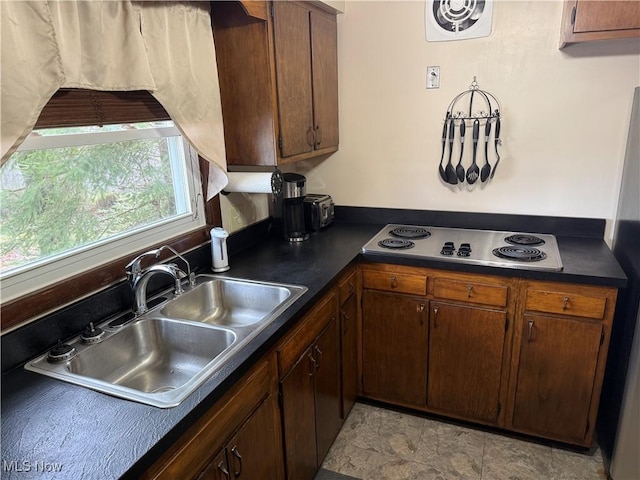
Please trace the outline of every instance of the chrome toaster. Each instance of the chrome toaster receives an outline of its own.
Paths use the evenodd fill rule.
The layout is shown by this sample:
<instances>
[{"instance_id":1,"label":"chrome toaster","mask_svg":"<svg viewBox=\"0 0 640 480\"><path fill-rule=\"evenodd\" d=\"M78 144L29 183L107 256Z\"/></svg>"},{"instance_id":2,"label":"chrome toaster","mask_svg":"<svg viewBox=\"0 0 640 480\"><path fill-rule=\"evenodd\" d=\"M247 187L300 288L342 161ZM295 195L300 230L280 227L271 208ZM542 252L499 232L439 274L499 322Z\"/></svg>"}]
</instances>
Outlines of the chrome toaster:
<instances>
[{"instance_id":1,"label":"chrome toaster","mask_svg":"<svg viewBox=\"0 0 640 480\"><path fill-rule=\"evenodd\" d=\"M319 230L331 224L334 219L334 203L330 195L323 194L307 194L304 199L304 206L305 226L308 232Z\"/></svg>"}]
</instances>

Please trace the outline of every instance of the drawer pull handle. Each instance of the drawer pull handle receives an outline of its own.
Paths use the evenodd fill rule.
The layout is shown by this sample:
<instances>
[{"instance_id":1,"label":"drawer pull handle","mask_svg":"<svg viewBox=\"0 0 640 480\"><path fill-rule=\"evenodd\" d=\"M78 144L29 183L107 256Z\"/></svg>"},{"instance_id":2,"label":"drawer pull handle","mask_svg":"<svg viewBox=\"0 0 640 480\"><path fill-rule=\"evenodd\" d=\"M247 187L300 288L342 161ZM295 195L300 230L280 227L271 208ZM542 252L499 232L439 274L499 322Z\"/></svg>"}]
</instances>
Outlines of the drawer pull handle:
<instances>
[{"instance_id":1,"label":"drawer pull handle","mask_svg":"<svg viewBox=\"0 0 640 480\"><path fill-rule=\"evenodd\" d=\"M529 326L528 333L528 342L531 342L532 338L532 329L534 324L534 320L529 320L528 323L528 328Z\"/></svg>"},{"instance_id":2,"label":"drawer pull handle","mask_svg":"<svg viewBox=\"0 0 640 480\"><path fill-rule=\"evenodd\" d=\"M308 356L310 369L309 374L309 376L313 376L318 367L315 359L311 353L309 353Z\"/></svg>"},{"instance_id":3,"label":"drawer pull handle","mask_svg":"<svg viewBox=\"0 0 640 480\"><path fill-rule=\"evenodd\" d=\"M391 278L391 286L392 288L396 288L397 286L397 279L395 275L394 274Z\"/></svg>"},{"instance_id":4,"label":"drawer pull handle","mask_svg":"<svg viewBox=\"0 0 640 480\"><path fill-rule=\"evenodd\" d=\"M220 461L220 462L217 467L225 476L228 480L230 477L229 472L225 467L224 461Z\"/></svg>"},{"instance_id":5,"label":"drawer pull handle","mask_svg":"<svg viewBox=\"0 0 640 480\"><path fill-rule=\"evenodd\" d=\"M320 363L322 359L322 352L316 344L315 348L316 356L316 370L320 368Z\"/></svg>"},{"instance_id":6,"label":"drawer pull handle","mask_svg":"<svg viewBox=\"0 0 640 480\"><path fill-rule=\"evenodd\" d=\"M473 287L474 286L469 285L467 288L468 295L466 296L469 298L470 298L472 293Z\"/></svg>"},{"instance_id":7,"label":"drawer pull handle","mask_svg":"<svg viewBox=\"0 0 640 480\"><path fill-rule=\"evenodd\" d=\"M241 476L242 470L242 457L239 452L237 448L237 446L234 446L231 451L234 456L238 459L238 470L234 472L234 476L237 478Z\"/></svg>"},{"instance_id":8,"label":"drawer pull handle","mask_svg":"<svg viewBox=\"0 0 640 480\"><path fill-rule=\"evenodd\" d=\"M437 317L439 309L439 307L437 306L435 307L434 308L434 328L437 328Z\"/></svg>"},{"instance_id":9,"label":"drawer pull handle","mask_svg":"<svg viewBox=\"0 0 640 480\"><path fill-rule=\"evenodd\" d=\"M563 304L562 309L565 310L568 308L568 304L570 300L570 298L568 297L564 297L563 302Z\"/></svg>"},{"instance_id":10,"label":"drawer pull handle","mask_svg":"<svg viewBox=\"0 0 640 480\"><path fill-rule=\"evenodd\" d=\"M307 141L309 146L314 147L315 143L315 133L313 127L314 126L309 126L307 132Z\"/></svg>"}]
</instances>

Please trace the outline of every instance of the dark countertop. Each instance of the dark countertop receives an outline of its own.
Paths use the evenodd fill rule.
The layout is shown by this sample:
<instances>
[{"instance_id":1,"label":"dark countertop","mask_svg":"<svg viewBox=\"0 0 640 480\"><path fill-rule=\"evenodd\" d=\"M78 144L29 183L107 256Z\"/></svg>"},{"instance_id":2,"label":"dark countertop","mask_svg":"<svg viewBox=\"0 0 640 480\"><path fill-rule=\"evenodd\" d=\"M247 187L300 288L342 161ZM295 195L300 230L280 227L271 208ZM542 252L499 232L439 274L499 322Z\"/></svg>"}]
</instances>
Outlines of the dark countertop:
<instances>
[{"instance_id":1,"label":"dark countertop","mask_svg":"<svg viewBox=\"0 0 640 480\"><path fill-rule=\"evenodd\" d=\"M274 237L231 257L231 269L226 276L305 285L309 290L251 342L220 371L216 373L176 408L162 409L123 400L18 368L11 370L2 376L2 478L70 478L135 478L146 468L243 375L320 297L348 264L358 257L361 247L387 222L378 224L368 223L338 223L299 244L289 244ZM485 267L464 268L465 271L618 287L624 286L627 279L603 240L591 238L558 237L559 247L564 266L564 272L537 272ZM410 264L461 271L460 265L443 262L413 262ZM387 258L376 257L376 261L394 261L393 257Z\"/></svg>"}]
</instances>

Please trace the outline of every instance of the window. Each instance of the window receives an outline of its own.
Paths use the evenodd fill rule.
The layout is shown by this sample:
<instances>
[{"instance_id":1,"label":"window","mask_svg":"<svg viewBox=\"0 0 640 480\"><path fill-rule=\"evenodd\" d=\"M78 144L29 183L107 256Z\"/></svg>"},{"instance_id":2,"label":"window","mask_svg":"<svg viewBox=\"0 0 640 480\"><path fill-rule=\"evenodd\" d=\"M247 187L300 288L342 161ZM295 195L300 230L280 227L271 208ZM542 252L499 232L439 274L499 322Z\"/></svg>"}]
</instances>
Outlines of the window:
<instances>
[{"instance_id":1,"label":"window","mask_svg":"<svg viewBox=\"0 0 640 480\"><path fill-rule=\"evenodd\" d=\"M20 296L118 257L205 225L197 156L170 120L105 126L71 127L35 130L0 170L1 187L0 194L0 277L2 284L3 301Z\"/></svg>"}]
</instances>

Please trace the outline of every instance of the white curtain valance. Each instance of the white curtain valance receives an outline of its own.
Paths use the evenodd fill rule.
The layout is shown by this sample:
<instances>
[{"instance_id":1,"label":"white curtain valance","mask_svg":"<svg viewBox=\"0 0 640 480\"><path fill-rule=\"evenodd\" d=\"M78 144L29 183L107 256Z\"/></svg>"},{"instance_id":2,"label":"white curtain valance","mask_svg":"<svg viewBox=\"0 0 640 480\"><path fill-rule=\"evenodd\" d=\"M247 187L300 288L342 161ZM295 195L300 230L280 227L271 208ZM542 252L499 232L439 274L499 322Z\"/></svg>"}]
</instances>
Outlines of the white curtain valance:
<instances>
[{"instance_id":1,"label":"white curtain valance","mask_svg":"<svg viewBox=\"0 0 640 480\"><path fill-rule=\"evenodd\" d=\"M208 2L91 1L68 1L0 2L2 41L1 110L2 164L11 155L33 128L42 109L59 88L80 88L110 91L148 90L163 106L183 134L203 158L212 163L209 174L208 199L218 193L227 184L225 150L219 88Z\"/></svg>"}]
</instances>

